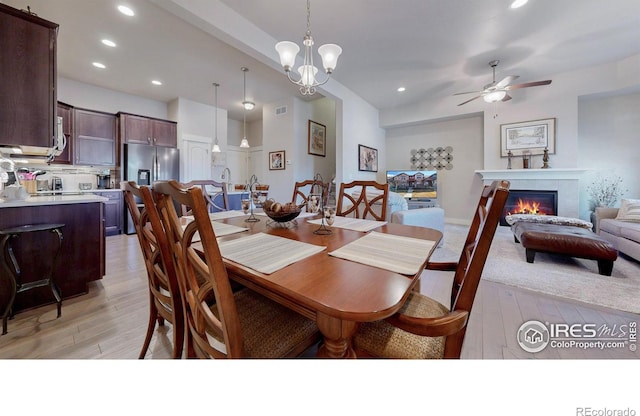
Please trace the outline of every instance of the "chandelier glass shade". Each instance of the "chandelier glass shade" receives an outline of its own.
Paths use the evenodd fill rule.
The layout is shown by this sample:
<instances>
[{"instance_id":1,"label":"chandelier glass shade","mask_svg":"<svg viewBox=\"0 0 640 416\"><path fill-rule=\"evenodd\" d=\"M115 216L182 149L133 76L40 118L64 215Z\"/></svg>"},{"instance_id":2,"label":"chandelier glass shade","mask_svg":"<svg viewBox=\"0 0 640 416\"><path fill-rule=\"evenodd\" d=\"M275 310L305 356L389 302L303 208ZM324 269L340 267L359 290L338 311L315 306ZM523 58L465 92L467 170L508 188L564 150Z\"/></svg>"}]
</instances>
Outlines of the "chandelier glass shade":
<instances>
[{"instance_id":1,"label":"chandelier glass shade","mask_svg":"<svg viewBox=\"0 0 640 416\"><path fill-rule=\"evenodd\" d=\"M289 79L293 83L300 86L300 91L302 95L313 95L316 91L317 86L325 84L329 79L331 74L336 67L338 58L342 52L342 48L335 44L326 44L319 47L318 52L322 59L324 70L327 76L323 81L319 81L316 77L318 70L313 63L313 48L314 42L310 28L310 0L307 0L307 30L303 40L304 54L303 64L296 70L299 74L298 80L292 76L292 69L296 62L297 55L301 48L296 43L289 41L281 41L276 44L275 48L279 55L281 64Z\"/></svg>"}]
</instances>

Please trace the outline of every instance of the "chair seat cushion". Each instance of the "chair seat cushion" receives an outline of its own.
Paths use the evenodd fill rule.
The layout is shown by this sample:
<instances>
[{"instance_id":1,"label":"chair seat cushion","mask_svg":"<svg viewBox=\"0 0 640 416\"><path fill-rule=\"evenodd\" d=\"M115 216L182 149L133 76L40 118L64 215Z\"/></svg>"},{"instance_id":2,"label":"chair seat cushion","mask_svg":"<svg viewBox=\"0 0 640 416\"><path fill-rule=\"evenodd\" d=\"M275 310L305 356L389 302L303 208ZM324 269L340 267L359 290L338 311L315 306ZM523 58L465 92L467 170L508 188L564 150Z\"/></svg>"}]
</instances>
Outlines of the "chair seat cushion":
<instances>
[{"instance_id":1,"label":"chair seat cushion","mask_svg":"<svg viewBox=\"0 0 640 416\"><path fill-rule=\"evenodd\" d=\"M252 358L277 358L297 356L319 339L319 333L315 322L249 289L244 289L234 293L235 302L241 326L246 356ZM213 304L211 308L213 313L218 316L217 307Z\"/></svg>"},{"instance_id":2,"label":"chair seat cushion","mask_svg":"<svg viewBox=\"0 0 640 416\"><path fill-rule=\"evenodd\" d=\"M353 339L353 344L356 351L360 350L376 357L413 359L443 358L445 337L428 337L416 335L397 328L385 321L376 321L361 324ZM432 299L418 293L412 293L399 312L409 316L426 318L444 316L449 312L447 307Z\"/></svg>"}]
</instances>

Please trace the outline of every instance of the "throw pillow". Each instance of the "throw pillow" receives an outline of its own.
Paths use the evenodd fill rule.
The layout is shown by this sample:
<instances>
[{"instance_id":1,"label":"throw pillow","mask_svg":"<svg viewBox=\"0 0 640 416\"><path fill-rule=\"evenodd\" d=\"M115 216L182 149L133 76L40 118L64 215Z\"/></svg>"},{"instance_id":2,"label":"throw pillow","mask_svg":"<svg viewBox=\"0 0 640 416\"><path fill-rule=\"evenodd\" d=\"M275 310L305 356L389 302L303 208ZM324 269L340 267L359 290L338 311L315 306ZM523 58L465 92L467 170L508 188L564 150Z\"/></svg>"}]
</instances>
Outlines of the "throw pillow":
<instances>
[{"instance_id":1,"label":"throw pillow","mask_svg":"<svg viewBox=\"0 0 640 416\"><path fill-rule=\"evenodd\" d=\"M621 221L636 222L640 222L640 199L622 199L621 206L615 219Z\"/></svg>"},{"instance_id":2,"label":"throw pillow","mask_svg":"<svg viewBox=\"0 0 640 416\"><path fill-rule=\"evenodd\" d=\"M524 214L514 214L505 216L505 220L510 226L518 222L526 222L550 224L576 226L588 229L592 229L593 225L592 223L578 218L562 217L558 216L546 215Z\"/></svg>"}]
</instances>

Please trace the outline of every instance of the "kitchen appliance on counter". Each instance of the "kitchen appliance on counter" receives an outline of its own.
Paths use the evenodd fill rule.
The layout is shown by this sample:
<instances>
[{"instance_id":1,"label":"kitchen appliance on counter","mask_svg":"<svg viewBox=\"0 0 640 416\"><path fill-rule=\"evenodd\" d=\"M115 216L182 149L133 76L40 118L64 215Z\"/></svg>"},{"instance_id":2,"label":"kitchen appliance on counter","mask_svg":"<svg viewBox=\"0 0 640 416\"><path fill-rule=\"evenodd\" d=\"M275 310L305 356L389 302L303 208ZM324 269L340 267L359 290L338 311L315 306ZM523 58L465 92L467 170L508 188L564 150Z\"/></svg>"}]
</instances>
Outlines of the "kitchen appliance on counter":
<instances>
[{"instance_id":1,"label":"kitchen appliance on counter","mask_svg":"<svg viewBox=\"0 0 640 416\"><path fill-rule=\"evenodd\" d=\"M97 177L97 188L100 189L109 189L110 187L110 178L111 178L109 174L98 174Z\"/></svg>"},{"instance_id":2,"label":"kitchen appliance on counter","mask_svg":"<svg viewBox=\"0 0 640 416\"><path fill-rule=\"evenodd\" d=\"M54 191L62 191L63 189L63 187L62 178L55 176L53 177L52 178L52 184L51 189Z\"/></svg>"},{"instance_id":3,"label":"kitchen appliance on counter","mask_svg":"<svg viewBox=\"0 0 640 416\"><path fill-rule=\"evenodd\" d=\"M155 181L175 179L179 181L180 171L180 165L179 148L127 143L123 145L122 180L127 181L133 181L140 185L152 186ZM128 210L124 209L124 214L126 217L126 234L135 234L135 228ZM136 202L142 205L142 201L136 198Z\"/></svg>"}]
</instances>

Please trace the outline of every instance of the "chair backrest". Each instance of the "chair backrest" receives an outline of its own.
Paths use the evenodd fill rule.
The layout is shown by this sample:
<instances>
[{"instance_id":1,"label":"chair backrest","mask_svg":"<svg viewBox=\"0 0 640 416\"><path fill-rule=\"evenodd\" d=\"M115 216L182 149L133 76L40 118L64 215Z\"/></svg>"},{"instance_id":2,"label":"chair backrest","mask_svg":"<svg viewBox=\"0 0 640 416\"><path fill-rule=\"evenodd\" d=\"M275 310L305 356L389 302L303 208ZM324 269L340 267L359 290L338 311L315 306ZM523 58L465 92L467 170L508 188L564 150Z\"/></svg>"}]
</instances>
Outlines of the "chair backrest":
<instances>
[{"instance_id":1,"label":"chair backrest","mask_svg":"<svg viewBox=\"0 0 640 416\"><path fill-rule=\"evenodd\" d=\"M490 185L484 186L456 268L451 295L451 311L458 310L466 311L470 314L487 256L509 193L510 182L506 181L495 181ZM445 357L460 357L466 326L460 332L447 337L445 345Z\"/></svg>"},{"instance_id":2,"label":"chair backrest","mask_svg":"<svg viewBox=\"0 0 640 416\"><path fill-rule=\"evenodd\" d=\"M202 191L199 187L184 188L175 180L154 183L153 189L162 220L166 228L171 230L170 237L178 265L178 274L182 290L187 326L187 356L205 358L235 358L244 356L243 342L240 323L232 290L217 242ZM185 226L177 215L173 202L192 207L194 219ZM202 246L203 256L199 255L193 244ZM215 300L216 314L207 304ZM192 241L197 231L201 242Z\"/></svg>"},{"instance_id":3,"label":"chair backrest","mask_svg":"<svg viewBox=\"0 0 640 416\"><path fill-rule=\"evenodd\" d=\"M329 197L329 183L323 183L313 180L304 180L306 181L295 182L293 194L291 202L298 206L303 207L308 210L309 197L314 194L319 196L323 194L323 205L326 205Z\"/></svg>"},{"instance_id":4,"label":"chair backrest","mask_svg":"<svg viewBox=\"0 0 640 416\"><path fill-rule=\"evenodd\" d=\"M228 198L227 183L225 182L219 182L212 180L194 180L181 185L185 188L189 188L193 186L198 186L202 189L203 197L206 202L208 210L219 211L227 211L229 206ZM182 215L191 215L191 211L190 207L182 205Z\"/></svg>"},{"instance_id":5,"label":"chair backrest","mask_svg":"<svg viewBox=\"0 0 640 416\"><path fill-rule=\"evenodd\" d=\"M341 216L348 216L352 215L356 218L366 219L370 216L377 221L385 221L386 217L387 206L389 190L389 183L381 184L374 181L354 181L349 183L342 183L340 186L340 191L337 197L337 206L336 215Z\"/></svg>"},{"instance_id":6,"label":"chair backrest","mask_svg":"<svg viewBox=\"0 0 640 416\"><path fill-rule=\"evenodd\" d=\"M174 352L180 355L183 347L185 322L184 321L184 313L173 253L150 190L147 186L139 186L134 182L121 182L121 188L124 192L124 198L134 224L143 255L147 272L150 294L159 315L173 324L174 341L181 345L174 345ZM136 198L142 201L143 205L142 211L137 203Z\"/></svg>"}]
</instances>

